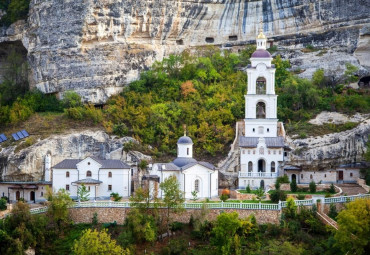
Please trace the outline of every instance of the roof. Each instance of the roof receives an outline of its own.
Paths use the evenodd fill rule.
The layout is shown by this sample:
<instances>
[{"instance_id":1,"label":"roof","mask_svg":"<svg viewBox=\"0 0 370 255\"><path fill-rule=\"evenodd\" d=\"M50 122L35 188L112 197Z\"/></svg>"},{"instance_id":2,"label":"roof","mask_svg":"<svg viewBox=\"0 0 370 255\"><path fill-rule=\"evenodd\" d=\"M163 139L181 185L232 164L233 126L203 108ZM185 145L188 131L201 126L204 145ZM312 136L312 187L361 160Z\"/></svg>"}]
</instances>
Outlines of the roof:
<instances>
[{"instance_id":1,"label":"roof","mask_svg":"<svg viewBox=\"0 0 370 255\"><path fill-rule=\"evenodd\" d=\"M247 137L241 136L239 139L239 146L242 147L248 147L252 148L253 147L257 147L258 141L258 137Z\"/></svg>"},{"instance_id":2,"label":"roof","mask_svg":"<svg viewBox=\"0 0 370 255\"><path fill-rule=\"evenodd\" d=\"M166 171L180 170L180 168L173 163L159 163L159 166L160 170L164 171L168 170Z\"/></svg>"},{"instance_id":3,"label":"roof","mask_svg":"<svg viewBox=\"0 0 370 255\"><path fill-rule=\"evenodd\" d=\"M266 50L262 49L259 49L255 51L251 56L253 58L271 58L271 54Z\"/></svg>"},{"instance_id":4,"label":"roof","mask_svg":"<svg viewBox=\"0 0 370 255\"><path fill-rule=\"evenodd\" d=\"M154 180L159 181L160 177L157 175L144 175L142 178L142 180Z\"/></svg>"},{"instance_id":5,"label":"roof","mask_svg":"<svg viewBox=\"0 0 370 255\"><path fill-rule=\"evenodd\" d=\"M115 160L109 159L105 160L99 159L95 157L90 157L94 160L100 164L101 164L101 168L99 169L125 169L130 168L130 166L120 160ZM77 164L83 160L80 159L66 159L52 167L55 169L77 169Z\"/></svg>"},{"instance_id":6,"label":"roof","mask_svg":"<svg viewBox=\"0 0 370 255\"><path fill-rule=\"evenodd\" d=\"M82 179L75 182L71 182L73 183L78 184L98 184L102 183L102 181L90 178L85 178L87 179Z\"/></svg>"},{"instance_id":7,"label":"roof","mask_svg":"<svg viewBox=\"0 0 370 255\"><path fill-rule=\"evenodd\" d=\"M183 136L179 138L177 144L193 144L193 142L191 138L187 136Z\"/></svg>"},{"instance_id":8,"label":"roof","mask_svg":"<svg viewBox=\"0 0 370 255\"><path fill-rule=\"evenodd\" d=\"M284 138L280 136L278 137L265 137L265 143L268 148L279 148L284 147Z\"/></svg>"},{"instance_id":9,"label":"roof","mask_svg":"<svg viewBox=\"0 0 370 255\"><path fill-rule=\"evenodd\" d=\"M2 181L4 182L0 182L0 184L6 184L23 185L29 184L32 185L50 185L53 183L50 181L28 181L30 182L26 181L27 182L19 181Z\"/></svg>"},{"instance_id":10,"label":"roof","mask_svg":"<svg viewBox=\"0 0 370 255\"><path fill-rule=\"evenodd\" d=\"M301 167L289 165L288 165L284 167L284 170L291 171L301 171L302 170Z\"/></svg>"},{"instance_id":11,"label":"roof","mask_svg":"<svg viewBox=\"0 0 370 255\"><path fill-rule=\"evenodd\" d=\"M197 161L193 158L183 157L179 157L174 160L173 159L173 164L180 168L188 164L193 163L197 163Z\"/></svg>"},{"instance_id":12,"label":"roof","mask_svg":"<svg viewBox=\"0 0 370 255\"><path fill-rule=\"evenodd\" d=\"M215 170L215 166L212 164L207 162L201 161L198 162L198 163L203 166L210 169Z\"/></svg>"}]
</instances>

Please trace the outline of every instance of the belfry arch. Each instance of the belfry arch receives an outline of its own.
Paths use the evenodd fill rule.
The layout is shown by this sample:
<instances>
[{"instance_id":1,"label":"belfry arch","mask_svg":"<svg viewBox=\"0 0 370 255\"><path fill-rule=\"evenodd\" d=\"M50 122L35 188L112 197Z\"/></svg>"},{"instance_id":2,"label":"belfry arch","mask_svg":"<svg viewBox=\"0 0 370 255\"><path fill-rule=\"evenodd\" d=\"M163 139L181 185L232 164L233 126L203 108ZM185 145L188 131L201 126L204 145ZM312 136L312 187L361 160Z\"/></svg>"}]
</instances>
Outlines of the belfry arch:
<instances>
[{"instance_id":1,"label":"belfry arch","mask_svg":"<svg viewBox=\"0 0 370 255\"><path fill-rule=\"evenodd\" d=\"M263 102L258 102L256 106L256 118L259 119L265 119L266 117L266 104Z\"/></svg>"},{"instance_id":2,"label":"belfry arch","mask_svg":"<svg viewBox=\"0 0 370 255\"><path fill-rule=\"evenodd\" d=\"M258 77L256 81L256 94L266 94L266 79L263 77Z\"/></svg>"}]
</instances>

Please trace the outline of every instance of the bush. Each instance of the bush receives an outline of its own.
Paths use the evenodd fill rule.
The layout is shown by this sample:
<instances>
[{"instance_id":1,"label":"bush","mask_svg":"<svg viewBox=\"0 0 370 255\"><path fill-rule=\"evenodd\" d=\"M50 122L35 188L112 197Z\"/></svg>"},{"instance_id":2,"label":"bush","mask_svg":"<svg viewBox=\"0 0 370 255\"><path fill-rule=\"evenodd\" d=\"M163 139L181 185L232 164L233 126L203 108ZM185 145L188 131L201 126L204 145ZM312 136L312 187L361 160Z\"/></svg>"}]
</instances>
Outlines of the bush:
<instances>
[{"instance_id":1,"label":"bush","mask_svg":"<svg viewBox=\"0 0 370 255\"><path fill-rule=\"evenodd\" d=\"M305 195L303 194L298 194L297 197L298 200L304 200L305 199Z\"/></svg>"},{"instance_id":2,"label":"bush","mask_svg":"<svg viewBox=\"0 0 370 255\"><path fill-rule=\"evenodd\" d=\"M171 255L184 254L185 251L186 253L187 248L187 244L185 240L183 239L174 239L170 240L167 246L162 249L161 254L164 255Z\"/></svg>"},{"instance_id":3,"label":"bush","mask_svg":"<svg viewBox=\"0 0 370 255\"><path fill-rule=\"evenodd\" d=\"M270 197L270 198L273 203L278 203L280 201L285 201L287 197L286 192L282 190L275 190L271 192Z\"/></svg>"},{"instance_id":4,"label":"bush","mask_svg":"<svg viewBox=\"0 0 370 255\"><path fill-rule=\"evenodd\" d=\"M84 116L85 109L82 107L73 107L71 108L65 109L64 111L67 116L68 117L72 119L78 120L82 120Z\"/></svg>"},{"instance_id":5,"label":"bush","mask_svg":"<svg viewBox=\"0 0 370 255\"><path fill-rule=\"evenodd\" d=\"M246 191L247 193L251 193L251 189L249 183L247 187L246 186Z\"/></svg>"},{"instance_id":6,"label":"bush","mask_svg":"<svg viewBox=\"0 0 370 255\"><path fill-rule=\"evenodd\" d=\"M117 135L118 136L123 137L127 135L129 131L129 130L125 123L118 123L120 124L115 124L113 127L113 134Z\"/></svg>"},{"instance_id":7,"label":"bush","mask_svg":"<svg viewBox=\"0 0 370 255\"><path fill-rule=\"evenodd\" d=\"M66 91L63 96L62 103L65 109L66 108L72 108L81 107L82 105L81 97L76 92L72 91Z\"/></svg>"},{"instance_id":8,"label":"bush","mask_svg":"<svg viewBox=\"0 0 370 255\"><path fill-rule=\"evenodd\" d=\"M330 185L330 188L328 190L329 193L333 194L337 191L335 191L335 187L333 183Z\"/></svg>"},{"instance_id":9,"label":"bush","mask_svg":"<svg viewBox=\"0 0 370 255\"><path fill-rule=\"evenodd\" d=\"M229 197L229 196L225 194L221 194L220 199L221 201L225 202Z\"/></svg>"},{"instance_id":10,"label":"bush","mask_svg":"<svg viewBox=\"0 0 370 255\"><path fill-rule=\"evenodd\" d=\"M1 198L0 201L0 210L3 211L7 209L7 201L3 198Z\"/></svg>"},{"instance_id":11,"label":"bush","mask_svg":"<svg viewBox=\"0 0 370 255\"><path fill-rule=\"evenodd\" d=\"M122 198L123 197L118 195L120 194L113 192L110 194L110 198L111 196L115 202L117 202L121 200Z\"/></svg>"},{"instance_id":12,"label":"bush","mask_svg":"<svg viewBox=\"0 0 370 255\"><path fill-rule=\"evenodd\" d=\"M295 179L294 178L290 184L290 188L292 192L297 192L297 184Z\"/></svg>"},{"instance_id":13,"label":"bush","mask_svg":"<svg viewBox=\"0 0 370 255\"><path fill-rule=\"evenodd\" d=\"M182 230L184 228L184 224L181 222L174 221L176 222L172 222L170 225L170 227L171 231L175 231Z\"/></svg>"},{"instance_id":14,"label":"bush","mask_svg":"<svg viewBox=\"0 0 370 255\"><path fill-rule=\"evenodd\" d=\"M310 194L311 193L316 193L316 185L314 181L311 181L309 185Z\"/></svg>"}]
</instances>

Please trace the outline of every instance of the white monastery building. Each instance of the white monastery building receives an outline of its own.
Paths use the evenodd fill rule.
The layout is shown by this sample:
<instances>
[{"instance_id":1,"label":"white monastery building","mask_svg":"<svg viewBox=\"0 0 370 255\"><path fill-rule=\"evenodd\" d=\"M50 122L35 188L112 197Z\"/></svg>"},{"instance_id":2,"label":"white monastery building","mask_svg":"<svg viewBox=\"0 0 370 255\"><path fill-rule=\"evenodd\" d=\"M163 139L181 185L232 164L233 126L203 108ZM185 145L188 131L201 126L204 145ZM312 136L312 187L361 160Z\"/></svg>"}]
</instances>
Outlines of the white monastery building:
<instances>
[{"instance_id":1,"label":"white monastery building","mask_svg":"<svg viewBox=\"0 0 370 255\"><path fill-rule=\"evenodd\" d=\"M284 160L284 128L282 123L277 120L277 96L275 93L275 67L271 64L272 58L270 54L266 49L267 38L261 30L257 38L257 49L251 56L251 64L247 66L248 82L247 96L245 94L245 125L244 134L239 137L240 157L239 188L244 189L248 184L252 188L265 187L273 185L279 175L279 171Z\"/></svg>"},{"instance_id":2,"label":"white monastery building","mask_svg":"<svg viewBox=\"0 0 370 255\"><path fill-rule=\"evenodd\" d=\"M119 160L110 160L112 159L103 160L93 157L88 157L82 160L78 159L66 159L55 165L52 169L52 184L53 190L57 191L62 188L68 191L73 199L77 199L77 193L78 189L82 184L85 185L90 192L89 197L91 199L109 199L112 192L117 193L123 197L129 197L131 189L131 169L129 165Z\"/></svg>"},{"instance_id":3,"label":"white monastery building","mask_svg":"<svg viewBox=\"0 0 370 255\"><path fill-rule=\"evenodd\" d=\"M177 143L177 158L170 163L157 163L153 164L150 174L143 177L143 180L148 180L150 192L154 195L155 192L160 199L163 195L159 187L159 183L163 181L171 175L175 175L180 184L180 188L184 193L186 199L190 199L193 198L192 192L196 190L198 198L210 198L218 196L218 170L211 164L207 162L199 161L193 158L193 142L191 138L185 135L180 137Z\"/></svg>"}]
</instances>

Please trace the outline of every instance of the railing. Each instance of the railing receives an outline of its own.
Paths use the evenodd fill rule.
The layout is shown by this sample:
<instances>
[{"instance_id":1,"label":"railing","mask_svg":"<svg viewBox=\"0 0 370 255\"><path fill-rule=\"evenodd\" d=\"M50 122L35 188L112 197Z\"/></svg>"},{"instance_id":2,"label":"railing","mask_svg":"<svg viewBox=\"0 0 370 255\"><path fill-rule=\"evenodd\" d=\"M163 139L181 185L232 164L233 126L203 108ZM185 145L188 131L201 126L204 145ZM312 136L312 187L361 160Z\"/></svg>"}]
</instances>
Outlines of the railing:
<instances>
[{"instance_id":1,"label":"railing","mask_svg":"<svg viewBox=\"0 0 370 255\"><path fill-rule=\"evenodd\" d=\"M277 178L277 173L265 172L239 172L239 177L256 177L273 178Z\"/></svg>"},{"instance_id":2,"label":"railing","mask_svg":"<svg viewBox=\"0 0 370 255\"><path fill-rule=\"evenodd\" d=\"M328 198L324 198L323 204L339 203L343 203L352 201L356 199L363 198L370 198L370 194L358 194L360 195L346 196L334 197Z\"/></svg>"},{"instance_id":3,"label":"railing","mask_svg":"<svg viewBox=\"0 0 370 255\"><path fill-rule=\"evenodd\" d=\"M313 199L308 199L310 200L295 200L295 204L298 206L312 206L314 203ZM281 203L281 207L283 208L286 207L287 202L286 201L282 201Z\"/></svg>"},{"instance_id":4,"label":"railing","mask_svg":"<svg viewBox=\"0 0 370 255\"><path fill-rule=\"evenodd\" d=\"M45 213L48 209L48 207L46 206L44 207L42 207L30 209L30 213L33 214Z\"/></svg>"}]
</instances>

